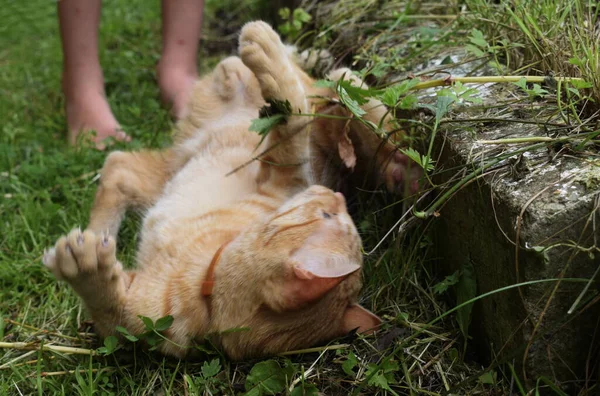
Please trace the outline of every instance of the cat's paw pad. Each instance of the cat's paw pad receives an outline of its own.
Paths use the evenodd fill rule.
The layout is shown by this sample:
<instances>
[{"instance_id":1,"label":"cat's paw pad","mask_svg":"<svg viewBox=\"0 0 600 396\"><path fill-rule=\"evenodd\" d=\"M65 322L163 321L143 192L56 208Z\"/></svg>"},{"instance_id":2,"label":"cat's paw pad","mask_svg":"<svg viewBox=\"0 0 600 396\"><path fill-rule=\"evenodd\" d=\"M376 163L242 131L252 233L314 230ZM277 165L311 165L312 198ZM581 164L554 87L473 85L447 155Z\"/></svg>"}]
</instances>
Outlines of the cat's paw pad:
<instances>
[{"instance_id":1,"label":"cat's paw pad","mask_svg":"<svg viewBox=\"0 0 600 396\"><path fill-rule=\"evenodd\" d=\"M264 94L270 95L279 91L277 80L291 65L285 47L278 36L269 25L263 22L252 22L245 25L242 30L240 37L240 56L245 65L250 68L259 80Z\"/></svg>"},{"instance_id":2,"label":"cat's paw pad","mask_svg":"<svg viewBox=\"0 0 600 396\"><path fill-rule=\"evenodd\" d=\"M388 191L405 196L410 196L415 194L420 190L419 181L423 175L422 169L407 156L399 152L395 152L387 165L384 174L386 186Z\"/></svg>"},{"instance_id":3,"label":"cat's paw pad","mask_svg":"<svg viewBox=\"0 0 600 396\"><path fill-rule=\"evenodd\" d=\"M245 87L245 80L249 78L250 71L247 68L238 57L229 57L220 62L215 69L214 76L215 87L218 93L223 99L228 100L232 99Z\"/></svg>"},{"instance_id":4,"label":"cat's paw pad","mask_svg":"<svg viewBox=\"0 0 600 396\"><path fill-rule=\"evenodd\" d=\"M97 236L92 230L87 230L83 232L79 229L74 229L66 236L61 237L57 242L55 247L45 252L43 259L43 264L59 279L63 279L70 282L78 278L87 278L91 277L103 279L109 279L119 270L120 264L116 259L116 244L113 237L106 235Z\"/></svg>"}]
</instances>

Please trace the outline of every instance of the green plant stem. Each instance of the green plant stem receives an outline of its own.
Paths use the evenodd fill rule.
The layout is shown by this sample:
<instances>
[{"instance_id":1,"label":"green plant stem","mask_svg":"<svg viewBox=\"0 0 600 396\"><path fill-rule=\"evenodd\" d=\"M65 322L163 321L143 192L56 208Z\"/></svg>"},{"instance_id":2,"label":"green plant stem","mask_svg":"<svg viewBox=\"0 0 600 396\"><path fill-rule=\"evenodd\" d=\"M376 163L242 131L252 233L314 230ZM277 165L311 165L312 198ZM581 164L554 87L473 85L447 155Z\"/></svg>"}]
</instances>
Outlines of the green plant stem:
<instances>
[{"instance_id":1,"label":"green plant stem","mask_svg":"<svg viewBox=\"0 0 600 396\"><path fill-rule=\"evenodd\" d=\"M497 83L514 83L524 79L530 83L543 83L549 77L541 76L481 76L477 77L451 77L420 82L410 89L413 90L421 90L433 87L444 86L448 86L458 82L465 84ZM575 81L584 82L583 78L565 77L553 77L553 79L559 82L571 82Z\"/></svg>"}]
</instances>

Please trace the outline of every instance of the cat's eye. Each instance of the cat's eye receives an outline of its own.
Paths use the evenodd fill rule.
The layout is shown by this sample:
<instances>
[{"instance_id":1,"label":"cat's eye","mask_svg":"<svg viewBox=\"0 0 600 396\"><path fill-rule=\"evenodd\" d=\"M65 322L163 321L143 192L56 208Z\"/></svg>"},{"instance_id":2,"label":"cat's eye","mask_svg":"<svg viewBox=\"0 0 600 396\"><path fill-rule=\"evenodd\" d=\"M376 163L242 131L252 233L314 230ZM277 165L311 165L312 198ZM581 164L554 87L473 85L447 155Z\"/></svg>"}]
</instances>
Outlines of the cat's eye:
<instances>
[{"instance_id":1,"label":"cat's eye","mask_svg":"<svg viewBox=\"0 0 600 396\"><path fill-rule=\"evenodd\" d=\"M323 212L323 218L327 219L331 218L331 215L329 213L325 212Z\"/></svg>"}]
</instances>

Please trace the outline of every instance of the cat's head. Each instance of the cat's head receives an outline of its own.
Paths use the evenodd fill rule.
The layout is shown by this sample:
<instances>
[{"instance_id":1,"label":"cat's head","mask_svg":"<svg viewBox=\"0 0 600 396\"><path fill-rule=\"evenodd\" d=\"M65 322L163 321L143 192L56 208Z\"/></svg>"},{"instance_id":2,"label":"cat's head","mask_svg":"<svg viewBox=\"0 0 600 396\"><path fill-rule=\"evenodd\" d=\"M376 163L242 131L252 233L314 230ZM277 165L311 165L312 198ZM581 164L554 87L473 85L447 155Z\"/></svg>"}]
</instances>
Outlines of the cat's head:
<instances>
[{"instance_id":1,"label":"cat's head","mask_svg":"<svg viewBox=\"0 0 600 396\"><path fill-rule=\"evenodd\" d=\"M356 329L360 332L372 330L380 324L380 319L356 303L361 286L360 270L362 266L361 243L358 233L347 211L344 197L324 187L313 186L289 200L265 221L250 228L233 241L223 253L223 264L218 266L212 305L214 330L222 331L234 328L248 328L221 336L221 344L230 357L237 359L250 356L266 355L318 344Z\"/></svg>"}]
</instances>

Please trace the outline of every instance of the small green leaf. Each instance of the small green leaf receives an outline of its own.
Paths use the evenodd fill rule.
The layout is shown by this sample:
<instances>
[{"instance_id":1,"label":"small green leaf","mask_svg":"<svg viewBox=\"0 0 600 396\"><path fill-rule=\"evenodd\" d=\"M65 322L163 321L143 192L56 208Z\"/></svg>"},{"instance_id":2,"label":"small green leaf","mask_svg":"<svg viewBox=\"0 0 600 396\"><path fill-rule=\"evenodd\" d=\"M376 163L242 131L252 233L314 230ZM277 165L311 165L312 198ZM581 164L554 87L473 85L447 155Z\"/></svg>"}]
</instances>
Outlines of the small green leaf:
<instances>
[{"instance_id":1,"label":"small green leaf","mask_svg":"<svg viewBox=\"0 0 600 396\"><path fill-rule=\"evenodd\" d=\"M578 80L572 80L571 83L575 89L584 89L593 87L593 85L591 82Z\"/></svg>"},{"instance_id":2,"label":"small green leaf","mask_svg":"<svg viewBox=\"0 0 600 396\"><path fill-rule=\"evenodd\" d=\"M352 369L358 364L358 361L356 357L353 352L350 352L347 357L347 359L343 362L342 367L343 371L349 376L353 377L356 375L353 371Z\"/></svg>"},{"instance_id":3,"label":"small green leaf","mask_svg":"<svg viewBox=\"0 0 600 396\"><path fill-rule=\"evenodd\" d=\"M457 306L472 299L476 296L477 286L473 264L470 260L466 260L463 264L460 279L456 286L457 302ZM468 304L457 311L457 321L462 334L466 339L468 336L468 330L470 325L471 319L472 304Z\"/></svg>"},{"instance_id":4,"label":"small green leaf","mask_svg":"<svg viewBox=\"0 0 600 396\"><path fill-rule=\"evenodd\" d=\"M311 384L300 384L294 388L291 393L291 396L318 396L319 392L315 385Z\"/></svg>"},{"instance_id":5,"label":"small green leaf","mask_svg":"<svg viewBox=\"0 0 600 396\"><path fill-rule=\"evenodd\" d=\"M419 78L413 78L415 79L406 80L399 84L394 85L387 88L379 95L380 100L388 107L394 107L397 103L401 96L408 92L412 88L419 83Z\"/></svg>"},{"instance_id":6,"label":"small green leaf","mask_svg":"<svg viewBox=\"0 0 600 396\"><path fill-rule=\"evenodd\" d=\"M151 318L139 315L138 317L141 319L145 326L147 330L154 330L154 323L152 319Z\"/></svg>"},{"instance_id":7,"label":"small green leaf","mask_svg":"<svg viewBox=\"0 0 600 396\"><path fill-rule=\"evenodd\" d=\"M524 77L519 80L520 81L513 83L517 86L523 89L523 90L527 90L527 81Z\"/></svg>"},{"instance_id":8,"label":"small green leaf","mask_svg":"<svg viewBox=\"0 0 600 396\"><path fill-rule=\"evenodd\" d=\"M457 271L452 274L448 276L442 281L433 287L433 289L434 293L439 295L440 294L444 293L449 287L455 285L459 280L459 271Z\"/></svg>"},{"instance_id":9,"label":"small green leaf","mask_svg":"<svg viewBox=\"0 0 600 396\"><path fill-rule=\"evenodd\" d=\"M174 320L172 316L168 315L166 316L158 319L155 324L155 330L160 332L163 331L167 330L172 324Z\"/></svg>"},{"instance_id":10,"label":"small green leaf","mask_svg":"<svg viewBox=\"0 0 600 396\"><path fill-rule=\"evenodd\" d=\"M494 385L496 382L496 376L497 376L496 372L492 371L488 371L479 376L478 381L478 382L483 384Z\"/></svg>"},{"instance_id":11,"label":"small green leaf","mask_svg":"<svg viewBox=\"0 0 600 396\"><path fill-rule=\"evenodd\" d=\"M274 395L284 390L288 381L293 374L293 367L290 366L282 368L276 360L268 360L257 363L251 370L246 379L245 387L247 392L245 396L252 395Z\"/></svg>"},{"instance_id":12,"label":"small green leaf","mask_svg":"<svg viewBox=\"0 0 600 396\"><path fill-rule=\"evenodd\" d=\"M269 117L253 119L249 128L250 132L251 131L257 132L264 139L271 129L276 126L284 122L285 120L285 116L281 114L276 114L276 115Z\"/></svg>"},{"instance_id":13,"label":"small green leaf","mask_svg":"<svg viewBox=\"0 0 600 396\"><path fill-rule=\"evenodd\" d=\"M312 18L313 17L302 8L296 8L293 12L293 16L294 20L297 20L304 23L309 22Z\"/></svg>"},{"instance_id":14,"label":"small green leaf","mask_svg":"<svg viewBox=\"0 0 600 396\"><path fill-rule=\"evenodd\" d=\"M388 391L396 396L398 394L392 390L389 385L396 382L394 372L398 371L399 367L397 362L391 360L387 360L380 368L377 364L372 363L368 365L368 368L365 374L369 379L368 384Z\"/></svg>"},{"instance_id":15,"label":"small green leaf","mask_svg":"<svg viewBox=\"0 0 600 396\"><path fill-rule=\"evenodd\" d=\"M209 363L205 361L201 369L202 375L205 379L213 377L218 374L221 370L221 366L219 360L220 359L214 359Z\"/></svg>"},{"instance_id":16,"label":"small green leaf","mask_svg":"<svg viewBox=\"0 0 600 396\"><path fill-rule=\"evenodd\" d=\"M467 52L472 54L477 57L481 57L485 55L485 52L483 51L479 48L471 44L467 44L466 46L465 44L465 49Z\"/></svg>"},{"instance_id":17,"label":"small green leaf","mask_svg":"<svg viewBox=\"0 0 600 396\"><path fill-rule=\"evenodd\" d=\"M455 102L455 98L450 96L441 96L438 94L435 107L436 111L435 123L438 125L442 119L447 113L451 105Z\"/></svg>"},{"instance_id":18,"label":"small green leaf","mask_svg":"<svg viewBox=\"0 0 600 396\"><path fill-rule=\"evenodd\" d=\"M109 336L104 339L104 347L98 348L98 352L107 355L112 354L117 349L118 345L118 341L116 337L114 336Z\"/></svg>"},{"instance_id":19,"label":"small green leaf","mask_svg":"<svg viewBox=\"0 0 600 396\"><path fill-rule=\"evenodd\" d=\"M315 87L320 88L326 88L335 89L337 85L337 82L329 80L319 79L321 80L317 80L314 84Z\"/></svg>"},{"instance_id":20,"label":"small green leaf","mask_svg":"<svg viewBox=\"0 0 600 396\"><path fill-rule=\"evenodd\" d=\"M281 18L284 19L289 19L290 14L290 10L288 7L284 7L284 8L279 9L278 13Z\"/></svg>"},{"instance_id":21,"label":"small green leaf","mask_svg":"<svg viewBox=\"0 0 600 396\"><path fill-rule=\"evenodd\" d=\"M136 342L139 340L138 337L135 336L129 333L127 329L121 326L116 326L115 330L116 329L119 332L128 340L132 342Z\"/></svg>"},{"instance_id":22,"label":"small green leaf","mask_svg":"<svg viewBox=\"0 0 600 396\"><path fill-rule=\"evenodd\" d=\"M486 40L485 39L484 35L480 30L476 29L472 29L471 34L470 38L469 36L469 41L475 45L481 48L487 48L488 44Z\"/></svg>"},{"instance_id":23,"label":"small green leaf","mask_svg":"<svg viewBox=\"0 0 600 396\"><path fill-rule=\"evenodd\" d=\"M414 95L411 94L406 96L402 99L398 105L399 109L410 110L416 108L416 106L418 102L418 96Z\"/></svg>"}]
</instances>

